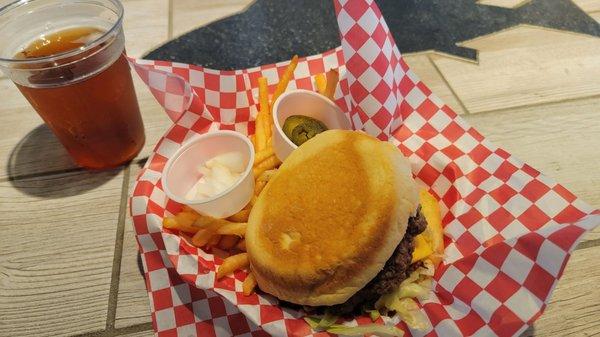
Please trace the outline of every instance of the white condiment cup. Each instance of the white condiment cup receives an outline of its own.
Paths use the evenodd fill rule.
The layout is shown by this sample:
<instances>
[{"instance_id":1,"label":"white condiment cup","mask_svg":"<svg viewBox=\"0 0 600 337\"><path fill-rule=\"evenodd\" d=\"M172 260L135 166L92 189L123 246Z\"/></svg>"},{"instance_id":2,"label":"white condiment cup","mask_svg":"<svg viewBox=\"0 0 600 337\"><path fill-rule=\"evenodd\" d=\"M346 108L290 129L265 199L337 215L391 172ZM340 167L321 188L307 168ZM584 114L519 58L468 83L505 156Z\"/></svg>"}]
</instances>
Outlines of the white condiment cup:
<instances>
[{"instance_id":1,"label":"white condiment cup","mask_svg":"<svg viewBox=\"0 0 600 337\"><path fill-rule=\"evenodd\" d=\"M187 205L202 214L218 218L223 218L233 215L245 207L252 197L254 189L254 179L252 169L255 155L253 145L246 136L234 131L214 131L194 138L180 148L166 163L163 176L163 189L168 198L182 204ZM245 165L245 169L236 183L221 193L210 198L198 200L191 200L186 198L186 194L196 183L203 174L198 170L205 162L216 156L228 152L241 152Z\"/></svg>"},{"instance_id":2,"label":"white condiment cup","mask_svg":"<svg viewBox=\"0 0 600 337\"><path fill-rule=\"evenodd\" d=\"M273 108L274 124L273 145L276 156L282 161L290 155L292 151L298 148L284 133L282 128L285 121L289 116L296 115L302 115L314 118L324 123L328 129L351 129L351 124L347 117L337 105L327 98L313 91L299 89L288 91L281 95L274 103Z\"/></svg>"}]
</instances>

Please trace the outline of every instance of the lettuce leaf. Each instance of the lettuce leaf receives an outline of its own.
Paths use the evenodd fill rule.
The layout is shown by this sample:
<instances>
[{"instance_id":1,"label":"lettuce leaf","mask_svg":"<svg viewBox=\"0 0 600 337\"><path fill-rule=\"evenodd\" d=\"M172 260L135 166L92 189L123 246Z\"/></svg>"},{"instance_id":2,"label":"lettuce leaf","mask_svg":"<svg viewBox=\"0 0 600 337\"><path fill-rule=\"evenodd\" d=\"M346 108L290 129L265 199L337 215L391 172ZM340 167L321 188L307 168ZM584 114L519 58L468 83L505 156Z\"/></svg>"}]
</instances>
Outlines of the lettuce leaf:
<instances>
[{"instance_id":1,"label":"lettuce leaf","mask_svg":"<svg viewBox=\"0 0 600 337\"><path fill-rule=\"evenodd\" d=\"M318 325L321 319L319 318L307 316L306 316L302 319L304 319L311 328L311 329L316 330L316 328Z\"/></svg>"},{"instance_id":2,"label":"lettuce leaf","mask_svg":"<svg viewBox=\"0 0 600 337\"><path fill-rule=\"evenodd\" d=\"M430 328L430 324L428 319L424 313L420 309L416 302L410 298L405 298L403 299L399 299L393 303L391 309L395 311L406 324L410 327L414 329L421 330L426 330Z\"/></svg>"},{"instance_id":3,"label":"lettuce leaf","mask_svg":"<svg viewBox=\"0 0 600 337\"><path fill-rule=\"evenodd\" d=\"M402 299L403 298L412 298L427 299L430 289L423 286L418 283L410 283L399 288L398 298Z\"/></svg>"},{"instance_id":4,"label":"lettuce leaf","mask_svg":"<svg viewBox=\"0 0 600 337\"><path fill-rule=\"evenodd\" d=\"M331 326L336 322L339 317L335 315L333 315L328 312L325 313L325 314L317 325L315 329L316 330L322 330L326 329Z\"/></svg>"},{"instance_id":5,"label":"lettuce leaf","mask_svg":"<svg viewBox=\"0 0 600 337\"><path fill-rule=\"evenodd\" d=\"M316 331L320 331L325 330L331 326L336 322L339 317L328 312L327 312L321 317L309 317L311 316L304 317L304 319L309 325L312 329Z\"/></svg>"},{"instance_id":6,"label":"lettuce leaf","mask_svg":"<svg viewBox=\"0 0 600 337\"><path fill-rule=\"evenodd\" d=\"M372 324L360 326L348 326L340 324L334 324L338 317L327 313L322 318L306 316L304 319L314 331L326 331L330 333L351 336L362 336L366 334L375 334L379 336L403 336L404 332L394 326L390 326L378 324ZM375 310L371 312L379 312ZM380 318L378 317L374 319Z\"/></svg>"},{"instance_id":7,"label":"lettuce leaf","mask_svg":"<svg viewBox=\"0 0 600 337\"><path fill-rule=\"evenodd\" d=\"M379 311L377 310L368 310L367 312L369 315L372 321L375 322L381 315Z\"/></svg>"},{"instance_id":8,"label":"lettuce leaf","mask_svg":"<svg viewBox=\"0 0 600 337\"><path fill-rule=\"evenodd\" d=\"M416 270L393 291L380 297L380 298L375 304L376 309L395 311L398 316L412 329L423 330L428 329L430 324L426 316L421 310L413 299L425 300L428 298L433 285L432 278L434 271L434 266L429 260L423 260L424 265Z\"/></svg>"},{"instance_id":9,"label":"lettuce leaf","mask_svg":"<svg viewBox=\"0 0 600 337\"><path fill-rule=\"evenodd\" d=\"M335 334L351 336L360 336L374 334L378 336L395 336L400 337L404 335L403 331L394 326L390 326L377 324L372 324L352 327L338 324L334 324L325 331Z\"/></svg>"},{"instance_id":10,"label":"lettuce leaf","mask_svg":"<svg viewBox=\"0 0 600 337\"><path fill-rule=\"evenodd\" d=\"M434 273L434 265L427 259L423 261L423 266L414 271L398 288L391 292L382 296L375 304L375 310L371 310L367 311L372 321L376 321L381 315L379 309L394 311L411 329L426 330L430 328L430 323L427 317L422 311L413 299L424 300L428 298L433 285L432 277ZM379 324L372 324L352 327L335 323L339 317L327 313L321 317L305 317L304 319L314 331L326 331L331 333L352 336L361 336L367 334L375 334L381 336L402 336L404 332L394 326L390 326Z\"/></svg>"}]
</instances>

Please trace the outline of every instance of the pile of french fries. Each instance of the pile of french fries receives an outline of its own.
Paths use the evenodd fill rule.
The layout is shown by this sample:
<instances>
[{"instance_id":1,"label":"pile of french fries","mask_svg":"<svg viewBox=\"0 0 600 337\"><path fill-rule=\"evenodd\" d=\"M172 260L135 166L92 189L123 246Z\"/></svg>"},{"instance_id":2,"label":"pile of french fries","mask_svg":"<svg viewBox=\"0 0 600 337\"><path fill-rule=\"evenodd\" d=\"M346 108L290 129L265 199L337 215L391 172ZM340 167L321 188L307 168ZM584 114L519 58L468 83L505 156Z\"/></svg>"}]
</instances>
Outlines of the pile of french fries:
<instances>
[{"instance_id":1,"label":"pile of french fries","mask_svg":"<svg viewBox=\"0 0 600 337\"><path fill-rule=\"evenodd\" d=\"M205 249L224 260L217 271L217 279L231 274L237 270L249 268L249 262L244 239L249 215L252 208L260 194L281 163L275 155L272 143L273 125L272 104L286 89L298 63L297 54L291 60L269 101L268 80L264 77L258 78L259 100L259 110L256 118L254 135L249 136L255 149L255 159L253 165L253 172L255 180L254 194L246 207L237 213L226 219L219 219L200 214L187 206L183 206L182 211L176 215L164 217L162 227L173 230L178 230L181 236L188 240L192 245ZM319 93L333 100L334 95L339 79L338 71L333 69L324 74L315 75L315 83ZM243 293L247 296L253 293L256 287L256 280L253 274L249 272L243 283Z\"/></svg>"}]
</instances>

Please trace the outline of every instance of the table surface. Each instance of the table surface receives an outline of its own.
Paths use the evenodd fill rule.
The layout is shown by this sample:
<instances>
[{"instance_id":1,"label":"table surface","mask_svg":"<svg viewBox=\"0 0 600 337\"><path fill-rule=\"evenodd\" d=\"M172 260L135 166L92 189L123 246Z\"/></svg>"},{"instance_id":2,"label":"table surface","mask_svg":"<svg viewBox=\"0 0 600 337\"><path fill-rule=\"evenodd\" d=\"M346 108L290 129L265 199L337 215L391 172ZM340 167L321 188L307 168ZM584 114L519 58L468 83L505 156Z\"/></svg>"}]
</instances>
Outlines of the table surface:
<instances>
[{"instance_id":1,"label":"table surface","mask_svg":"<svg viewBox=\"0 0 600 337\"><path fill-rule=\"evenodd\" d=\"M130 164L111 171L91 173L75 167L61 146L10 81L0 76L3 98L0 102L0 161L7 164L0 167L0 230L0 336L54 336L58 335L101 336L152 336L148 300L126 201L136 176L157 141L169 125L169 120L141 81L136 79L136 88L146 128L147 142L139 156ZM574 32L523 24L461 42L461 46L477 50L476 61L433 51L404 54L406 61L431 89L465 119L494 142L558 181L591 205L600 208L600 49L600 38ZM600 233L600 228L587 235L575 251L544 314L523 336L590 336L600 334L600 291L596 290L600 277L597 258L600 254ZM230 0L215 2L207 0L124 0L127 49L132 56L141 56L165 42L189 31L246 9L250 0ZM600 0L574 0L575 4L600 23ZM516 0L479 0L481 4L514 7L528 1Z\"/></svg>"}]
</instances>

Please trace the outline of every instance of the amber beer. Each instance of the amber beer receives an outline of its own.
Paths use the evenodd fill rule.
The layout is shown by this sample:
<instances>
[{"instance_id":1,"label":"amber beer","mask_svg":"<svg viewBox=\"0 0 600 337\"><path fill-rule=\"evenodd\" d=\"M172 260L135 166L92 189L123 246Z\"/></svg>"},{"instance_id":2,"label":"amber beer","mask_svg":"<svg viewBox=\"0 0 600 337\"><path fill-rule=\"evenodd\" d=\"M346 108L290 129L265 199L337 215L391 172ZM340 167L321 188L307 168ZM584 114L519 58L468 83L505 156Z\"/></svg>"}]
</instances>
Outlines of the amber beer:
<instances>
[{"instance_id":1,"label":"amber beer","mask_svg":"<svg viewBox=\"0 0 600 337\"><path fill-rule=\"evenodd\" d=\"M128 63L125 55L123 34L121 26L122 9L116 0L80 0L63 1L65 5L84 5L77 10L72 10L79 16L63 27L57 24L49 30L44 30L35 38L17 48L10 60L0 60L3 71L9 75L18 88L58 138L78 165L92 169L104 169L118 166L134 158L142 148L145 139L143 125ZM86 9L98 10L98 3L107 3L108 10L102 10L98 25L83 25L95 20L80 20ZM115 15L114 23L104 22L112 10ZM61 1L35 0L31 3L46 2L60 4ZM2 12L0 12L0 38L2 29Z\"/></svg>"}]
</instances>

